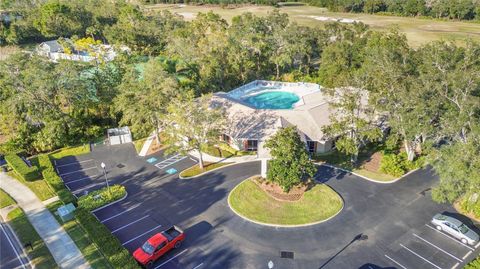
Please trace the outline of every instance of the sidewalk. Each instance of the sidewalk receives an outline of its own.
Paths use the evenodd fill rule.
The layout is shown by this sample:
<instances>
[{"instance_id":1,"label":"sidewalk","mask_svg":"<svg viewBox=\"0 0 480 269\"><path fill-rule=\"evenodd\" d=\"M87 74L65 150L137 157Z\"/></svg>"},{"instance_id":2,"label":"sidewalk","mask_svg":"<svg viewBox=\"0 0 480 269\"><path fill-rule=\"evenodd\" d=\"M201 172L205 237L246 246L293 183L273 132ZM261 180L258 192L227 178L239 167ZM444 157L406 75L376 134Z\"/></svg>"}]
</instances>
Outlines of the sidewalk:
<instances>
[{"instance_id":1,"label":"sidewalk","mask_svg":"<svg viewBox=\"0 0 480 269\"><path fill-rule=\"evenodd\" d=\"M29 188L7 175L5 172L0 172L0 187L11 196L24 211L33 226L45 243L60 268L77 268L84 269L91 268L84 258L82 254L70 237L60 225L51 213Z\"/></svg>"},{"instance_id":2,"label":"sidewalk","mask_svg":"<svg viewBox=\"0 0 480 269\"><path fill-rule=\"evenodd\" d=\"M212 156L206 153L202 152L203 161L213 163L225 162L230 163L235 162L233 163L238 163L254 161L261 160L256 156L258 155L249 155L234 157L227 158L223 158ZM188 153L188 154L198 160L199 159L199 155L197 151L192 151Z\"/></svg>"}]
</instances>

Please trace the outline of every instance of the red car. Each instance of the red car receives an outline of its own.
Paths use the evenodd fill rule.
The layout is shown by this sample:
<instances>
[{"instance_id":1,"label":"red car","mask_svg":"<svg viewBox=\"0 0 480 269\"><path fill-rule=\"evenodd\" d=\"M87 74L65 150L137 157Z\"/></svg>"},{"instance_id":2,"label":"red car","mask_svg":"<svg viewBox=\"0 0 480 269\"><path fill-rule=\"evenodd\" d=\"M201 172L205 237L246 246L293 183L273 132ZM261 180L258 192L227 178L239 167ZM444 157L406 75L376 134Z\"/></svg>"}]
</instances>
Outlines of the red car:
<instances>
[{"instance_id":1,"label":"red car","mask_svg":"<svg viewBox=\"0 0 480 269\"><path fill-rule=\"evenodd\" d=\"M185 238L184 232L176 226L172 226L172 227L162 232L156 234L147 240L141 247L134 251L133 255L136 261L146 268L151 268L156 260L172 249L179 248L182 242Z\"/></svg>"}]
</instances>

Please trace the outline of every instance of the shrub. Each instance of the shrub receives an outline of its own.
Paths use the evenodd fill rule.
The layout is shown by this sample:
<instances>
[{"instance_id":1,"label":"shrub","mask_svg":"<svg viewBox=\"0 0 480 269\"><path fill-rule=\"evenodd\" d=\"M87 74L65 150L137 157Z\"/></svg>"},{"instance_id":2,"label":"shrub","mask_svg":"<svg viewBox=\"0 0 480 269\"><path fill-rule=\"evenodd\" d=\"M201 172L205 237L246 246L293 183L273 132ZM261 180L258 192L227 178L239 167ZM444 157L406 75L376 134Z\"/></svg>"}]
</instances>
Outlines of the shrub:
<instances>
[{"instance_id":1,"label":"shrub","mask_svg":"<svg viewBox=\"0 0 480 269\"><path fill-rule=\"evenodd\" d=\"M465 195L462 199L460 205L463 210L469 213L473 213L474 217L480 218L480 192L476 192L478 193L470 193Z\"/></svg>"},{"instance_id":2,"label":"shrub","mask_svg":"<svg viewBox=\"0 0 480 269\"><path fill-rule=\"evenodd\" d=\"M33 181L40 178L40 174L37 167L33 166L29 167L22 158L21 158L16 154L9 154L5 156L5 159L8 164L15 172L18 175L27 181Z\"/></svg>"},{"instance_id":3,"label":"shrub","mask_svg":"<svg viewBox=\"0 0 480 269\"><path fill-rule=\"evenodd\" d=\"M480 256L478 257L469 263L463 268L465 269L479 269L480 267Z\"/></svg>"},{"instance_id":4,"label":"shrub","mask_svg":"<svg viewBox=\"0 0 480 269\"><path fill-rule=\"evenodd\" d=\"M39 165L42 172L42 176L47 183L57 194L62 202L66 204L71 203L76 203L76 199L66 188L62 180L58 175L55 170L48 155L39 155L38 158Z\"/></svg>"},{"instance_id":5,"label":"shrub","mask_svg":"<svg viewBox=\"0 0 480 269\"><path fill-rule=\"evenodd\" d=\"M400 176L404 174L405 173L404 162L403 158L399 155L395 154L385 154L382 159L380 165L380 171L387 174L395 176Z\"/></svg>"},{"instance_id":6,"label":"shrub","mask_svg":"<svg viewBox=\"0 0 480 269\"><path fill-rule=\"evenodd\" d=\"M87 232L92 240L100 249L107 258L113 267L114 268L139 268L139 266L127 250L123 247L118 239L112 235L108 228L84 208L78 208L75 212L75 216L77 220Z\"/></svg>"},{"instance_id":7,"label":"shrub","mask_svg":"<svg viewBox=\"0 0 480 269\"><path fill-rule=\"evenodd\" d=\"M408 161L406 152L403 152L399 154L389 153L384 153L383 157L380 164L380 171L387 174L394 176L401 176L407 172L421 167L425 164L425 158L422 156L413 161Z\"/></svg>"},{"instance_id":8,"label":"shrub","mask_svg":"<svg viewBox=\"0 0 480 269\"><path fill-rule=\"evenodd\" d=\"M118 185L114 185L110 187L110 191L105 187L101 189L92 192L87 195L83 196L78 199L78 206L90 211L120 199L126 195L126 191L124 186Z\"/></svg>"}]
</instances>

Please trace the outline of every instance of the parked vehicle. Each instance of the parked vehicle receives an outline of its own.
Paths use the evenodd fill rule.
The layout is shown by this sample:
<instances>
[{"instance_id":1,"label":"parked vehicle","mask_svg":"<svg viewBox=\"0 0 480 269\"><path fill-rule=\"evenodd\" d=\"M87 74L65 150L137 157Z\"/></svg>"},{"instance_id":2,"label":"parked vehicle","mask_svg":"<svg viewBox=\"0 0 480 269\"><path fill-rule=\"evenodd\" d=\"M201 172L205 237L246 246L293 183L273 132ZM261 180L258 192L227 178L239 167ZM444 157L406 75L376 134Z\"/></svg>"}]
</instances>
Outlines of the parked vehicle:
<instances>
[{"instance_id":1,"label":"parked vehicle","mask_svg":"<svg viewBox=\"0 0 480 269\"><path fill-rule=\"evenodd\" d=\"M437 214L432 218L431 223L435 226L437 230L446 232L460 241L465 244L471 245L475 245L479 240L479 235L472 230L463 223L455 218L440 214Z\"/></svg>"},{"instance_id":2,"label":"parked vehicle","mask_svg":"<svg viewBox=\"0 0 480 269\"><path fill-rule=\"evenodd\" d=\"M180 247L182 242L185 238L184 232L176 226L172 226L172 227L162 232L156 234L150 238L140 247L134 251L133 255L136 261L142 266L147 268L151 268L156 260L157 260L172 249Z\"/></svg>"}]
</instances>

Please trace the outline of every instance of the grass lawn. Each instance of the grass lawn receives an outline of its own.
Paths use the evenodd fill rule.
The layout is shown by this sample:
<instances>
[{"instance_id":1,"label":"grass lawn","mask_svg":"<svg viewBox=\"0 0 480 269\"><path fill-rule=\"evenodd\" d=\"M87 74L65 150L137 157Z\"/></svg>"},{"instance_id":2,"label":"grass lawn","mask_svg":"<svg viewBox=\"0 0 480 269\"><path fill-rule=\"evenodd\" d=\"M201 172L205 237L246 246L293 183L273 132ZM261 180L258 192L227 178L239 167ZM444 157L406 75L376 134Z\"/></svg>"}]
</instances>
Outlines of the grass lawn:
<instances>
[{"instance_id":1,"label":"grass lawn","mask_svg":"<svg viewBox=\"0 0 480 269\"><path fill-rule=\"evenodd\" d=\"M379 181L388 182L397 179L397 177L391 175L385 174L381 172L375 172L364 169L353 169L353 172L366 177L372 179Z\"/></svg>"},{"instance_id":2,"label":"grass lawn","mask_svg":"<svg viewBox=\"0 0 480 269\"><path fill-rule=\"evenodd\" d=\"M344 18L358 20L368 25L373 29L382 31L390 28L393 26L398 26L399 30L405 33L410 43L413 47L418 47L421 45L434 40L462 40L468 37L476 40L480 40L480 24L474 22L427 19L409 17L391 16L376 15L359 13L347 13L331 12L324 8L309 6L285 6L280 8L280 11L288 14L291 19L302 25L321 27L327 23L314 18L317 17ZM211 10L224 18L230 22L233 17L246 12L251 12L262 17L275 8L271 6L259 6L245 5L237 7L233 7L223 8L219 6L198 6L188 5L184 7L170 4L157 4L145 6L151 10L163 10L167 9L183 16L186 20L190 20L194 18L198 12L207 12Z\"/></svg>"},{"instance_id":3,"label":"grass lawn","mask_svg":"<svg viewBox=\"0 0 480 269\"><path fill-rule=\"evenodd\" d=\"M202 151L203 152L215 157L223 158L227 158L241 156L251 155L255 155L257 153L254 151L243 151L237 150L233 148L229 145L225 143L221 143L218 147L211 145L209 145L203 148Z\"/></svg>"},{"instance_id":4,"label":"grass lawn","mask_svg":"<svg viewBox=\"0 0 480 269\"><path fill-rule=\"evenodd\" d=\"M0 190L0 208L2 208L6 207L10 205L16 204L16 201L5 192L1 189Z\"/></svg>"},{"instance_id":5,"label":"grass lawn","mask_svg":"<svg viewBox=\"0 0 480 269\"><path fill-rule=\"evenodd\" d=\"M60 159L67 156L73 156L85 154L90 152L90 148L89 144L85 144L83 145L71 147L67 147L60 149L57 150L51 153L50 154L51 157L55 159Z\"/></svg>"},{"instance_id":6,"label":"grass lawn","mask_svg":"<svg viewBox=\"0 0 480 269\"><path fill-rule=\"evenodd\" d=\"M358 157L357 165L353 165L350 160L350 156L344 154L335 150L331 152L315 156L315 160L325 162L334 166L348 170L371 179L379 181L388 182L396 179L397 177L383 173L379 171L373 171L365 169L362 166L363 163L369 159L372 154L379 150L376 148L368 148L361 151Z\"/></svg>"},{"instance_id":7,"label":"grass lawn","mask_svg":"<svg viewBox=\"0 0 480 269\"><path fill-rule=\"evenodd\" d=\"M34 192L41 201L44 201L55 196L57 195L53 192L53 191L43 179L39 179L34 181L26 181L24 180L20 177L16 175L13 171L9 171L8 174L9 175L16 179L26 186L33 192ZM34 160L32 160L33 164Z\"/></svg>"},{"instance_id":8,"label":"grass lawn","mask_svg":"<svg viewBox=\"0 0 480 269\"><path fill-rule=\"evenodd\" d=\"M204 168L203 170L200 168L198 164L186 169L180 173L180 176L185 178L192 177L211 170L230 164L232 163L209 163L205 162L204 164Z\"/></svg>"},{"instance_id":9,"label":"grass lawn","mask_svg":"<svg viewBox=\"0 0 480 269\"><path fill-rule=\"evenodd\" d=\"M33 248L27 247L25 249L31 261L35 268L40 269L53 269L58 267L50 252L41 238L30 223L28 219L24 213L19 207L10 212L7 217L11 226L17 235L23 246L24 245L30 242Z\"/></svg>"},{"instance_id":10,"label":"grass lawn","mask_svg":"<svg viewBox=\"0 0 480 269\"><path fill-rule=\"evenodd\" d=\"M111 269L112 267L108 261L98 249L89 237L86 231L81 227L79 223L74 219L65 223L62 222L60 218L56 214L57 208L63 205L61 201L57 201L47 206L47 207L54 215L57 220L63 227L75 243L82 253L85 258L89 263L93 269Z\"/></svg>"},{"instance_id":11,"label":"grass lawn","mask_svg":"<svg viewBox=\"0 0 480 269\"><path fill-rule=\"evenodd\" d=\"M245 180L234 189L229 196L229 204L237 213L247 218L252 220L269 224L284 225L298 225L318 222L326 219L338 213L342 209L343 202L340 196L328 186L324 184L318 184L303 194L305 195L298 201L280 201L276 200L266 193L255 183L251 180Z\"/></svg>"}]
</instances>

